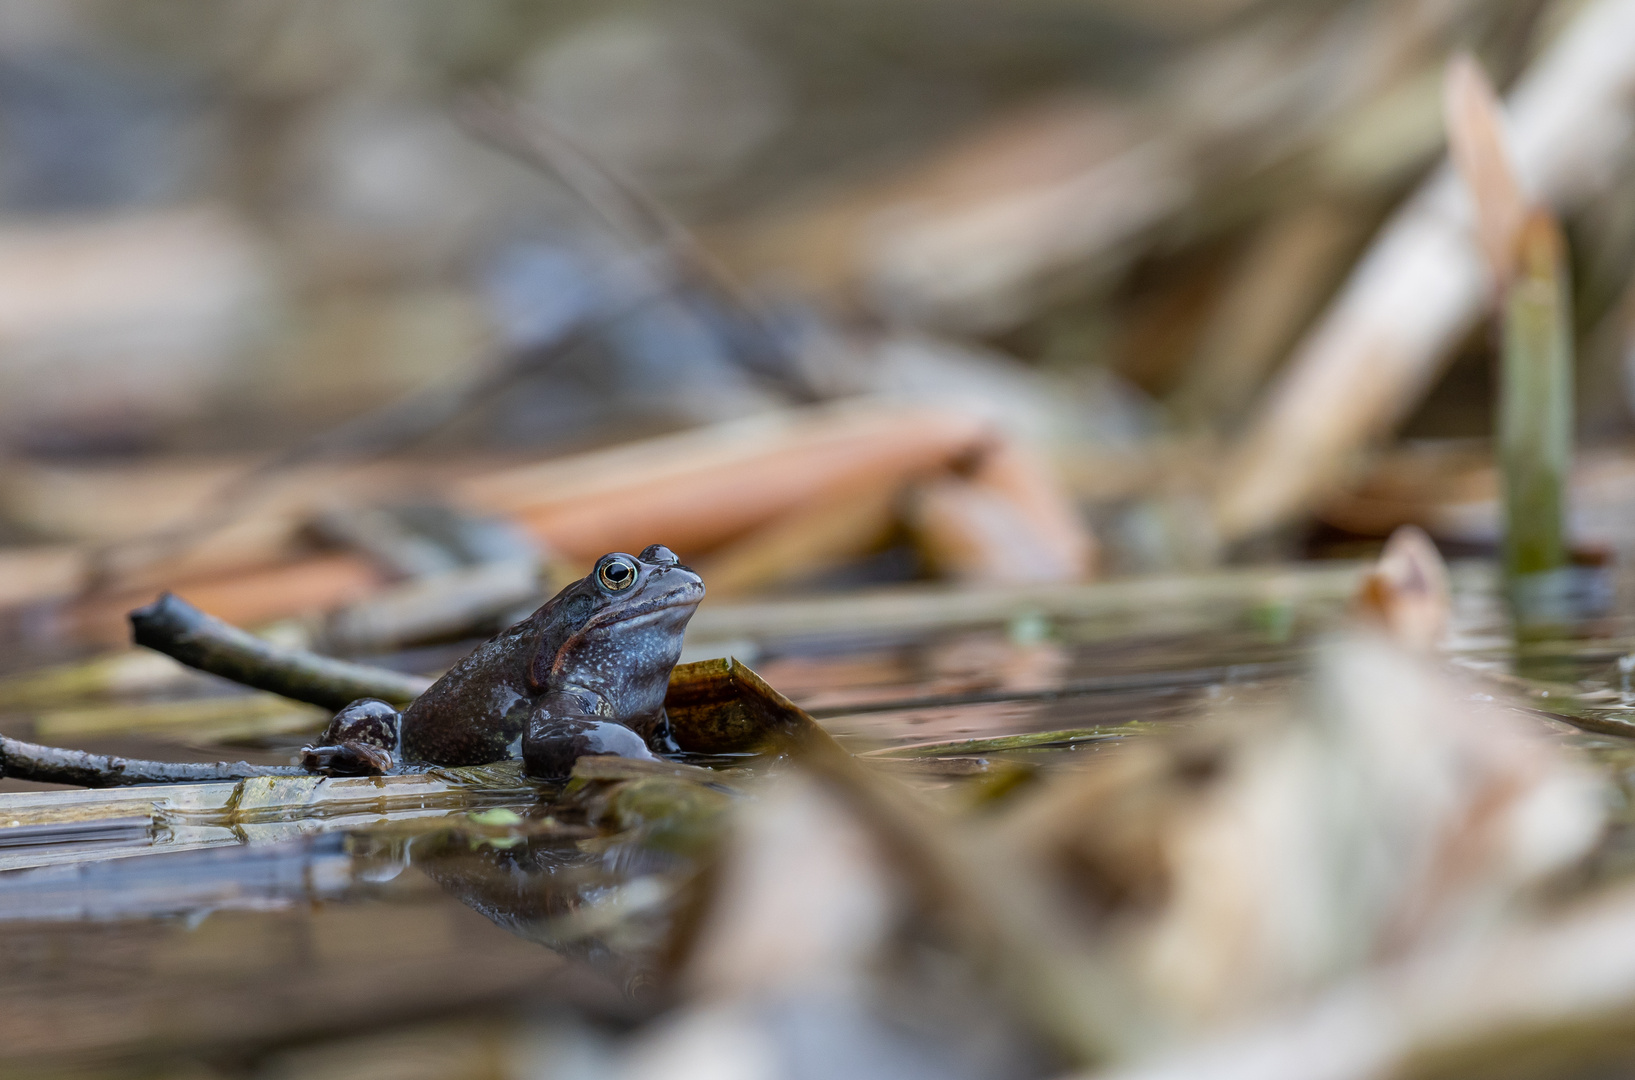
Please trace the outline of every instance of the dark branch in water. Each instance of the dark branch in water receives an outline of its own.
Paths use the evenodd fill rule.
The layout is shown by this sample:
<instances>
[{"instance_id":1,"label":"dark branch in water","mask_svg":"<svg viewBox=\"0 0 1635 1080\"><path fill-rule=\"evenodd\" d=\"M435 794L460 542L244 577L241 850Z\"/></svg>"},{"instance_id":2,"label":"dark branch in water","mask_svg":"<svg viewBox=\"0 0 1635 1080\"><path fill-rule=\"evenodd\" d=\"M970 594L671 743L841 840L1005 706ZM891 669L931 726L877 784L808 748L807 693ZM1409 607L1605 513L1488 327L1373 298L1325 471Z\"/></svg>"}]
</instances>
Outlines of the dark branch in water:
<instances>
[{"instance_id":1,"label":"dark branch in water","mask_svg":"<svg viewBox=\"0 0 1635 1080\"><path fill-rule=\"evenodd\" d=\"M98 788L184 782L234 781L258 776L311 776L310 772L300 767L255 765L245 762L177 763L125 758L33 744L0 735L0 777Z\"/></svg>"},{"instance_id":2,"label":"dark branch in water","mask_svg":"<svg viewBox=\"0 0 1635 1080\"><path fill-rule=\"evenodd\" d=\"M338 660L302 650L280 648L201 611L167 591L154 603L130 612L134 642L166 654L184 664L239 683L337 711L358 698L375 697L399 705L409 703L427 688L431 680L382 668Z\"/></svg>"},{"instance_id":3,"label":"dark branch in water","mask_svg":"<svg viewBox=\"0 0 1635 1080\"><path fill-rule=\"evenodd\" d=\"M360 697L374 697L400 704L413 700L428 684L429 680L384 669L340 661L299 650L280 649L203 612L168 592L152 604L131 612L134 640L198 669L297 700L336 709ZM246 762L182 763L132 759L35 744L0 736L0 777L96 788L184 782L234 781L261 776L311 776L311 772L299 766L254 765Z\"/></svg>"}]
</instances>

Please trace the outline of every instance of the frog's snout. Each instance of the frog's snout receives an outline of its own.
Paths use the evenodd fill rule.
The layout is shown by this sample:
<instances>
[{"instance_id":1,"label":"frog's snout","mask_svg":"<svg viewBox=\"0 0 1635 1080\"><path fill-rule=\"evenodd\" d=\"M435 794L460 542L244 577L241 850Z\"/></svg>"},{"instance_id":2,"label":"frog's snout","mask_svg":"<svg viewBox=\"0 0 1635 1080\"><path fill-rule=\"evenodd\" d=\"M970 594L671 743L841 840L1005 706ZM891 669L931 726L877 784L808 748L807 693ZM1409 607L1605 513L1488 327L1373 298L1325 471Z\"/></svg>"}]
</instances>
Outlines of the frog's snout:
<instances>
[{"instance_id":1,"label":"frog's snout","mask_svg":"<svg viewBox=\"0 0 1635 1080\"><path fill-rule=\"evenodd\" d=\"M661 602L668 606L672 606L691 603L695 604L705 596L705 588L702 578L688 568L677 565L666 567L662 567L653 574L654 583L666 588Z\"/></svg>"}]
</instances>

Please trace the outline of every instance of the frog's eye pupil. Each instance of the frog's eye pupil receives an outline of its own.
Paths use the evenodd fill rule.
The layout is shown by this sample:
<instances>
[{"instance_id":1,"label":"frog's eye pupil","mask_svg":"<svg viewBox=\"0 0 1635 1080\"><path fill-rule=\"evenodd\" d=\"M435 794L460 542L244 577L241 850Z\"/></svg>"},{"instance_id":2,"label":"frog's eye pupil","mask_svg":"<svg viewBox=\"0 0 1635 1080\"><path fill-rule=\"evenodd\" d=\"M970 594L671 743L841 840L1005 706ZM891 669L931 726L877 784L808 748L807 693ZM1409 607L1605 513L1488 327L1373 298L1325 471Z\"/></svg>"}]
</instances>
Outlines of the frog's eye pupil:
<instances>
[{"instance_id":1,"label":"frog's eye pupil","mask_svg":"<svg viewBox=\"0 0 1635 1080\"><path fill-rule=\"evenodd\" d=\"M603 585L609 589L615 591L621 590L633 583L636 577L635 567L623 559L614 559L606 563L599 572L599 577Z\"/></svg>"}]
</instances>

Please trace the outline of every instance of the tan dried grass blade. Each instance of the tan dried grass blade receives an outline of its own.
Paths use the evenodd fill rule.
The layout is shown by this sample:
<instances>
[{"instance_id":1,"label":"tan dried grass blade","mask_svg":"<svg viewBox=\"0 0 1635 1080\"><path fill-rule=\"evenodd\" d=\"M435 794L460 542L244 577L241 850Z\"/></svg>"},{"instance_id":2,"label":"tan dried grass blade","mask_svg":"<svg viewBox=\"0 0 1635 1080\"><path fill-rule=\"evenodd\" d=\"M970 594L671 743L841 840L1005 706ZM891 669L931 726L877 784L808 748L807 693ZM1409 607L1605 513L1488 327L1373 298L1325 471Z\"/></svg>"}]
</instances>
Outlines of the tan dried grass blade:
<instances>
[{"instance_id":1,"label":"tan dried grass blade","mask_svg":"<svg viewBox=\"0 0 1635 1080\"><path fill-rule=\"evenodd\" d=\"M1510 153L1503 107L1484 71L1472 56L1464 53L1455 56L1446 69L1444 107L1451 156L1474 204L1476 237L1497 283L1509 279L1514 265L1516 240L1529 206Z\"/></svg>"}]
</instances>

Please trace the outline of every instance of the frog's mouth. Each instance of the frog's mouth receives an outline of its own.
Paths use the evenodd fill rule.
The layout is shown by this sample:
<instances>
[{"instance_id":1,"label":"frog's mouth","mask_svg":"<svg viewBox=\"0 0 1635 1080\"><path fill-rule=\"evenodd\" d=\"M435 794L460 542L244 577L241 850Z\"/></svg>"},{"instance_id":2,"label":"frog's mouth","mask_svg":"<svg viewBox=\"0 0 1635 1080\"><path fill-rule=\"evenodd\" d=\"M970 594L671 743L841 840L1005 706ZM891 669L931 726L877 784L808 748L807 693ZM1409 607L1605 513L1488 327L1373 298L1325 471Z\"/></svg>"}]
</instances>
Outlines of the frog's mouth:
<instances>
[{"instance_id":1,"label":"frog's mouth","mask_svg":"<svg viewBox=\"0 0 1635 1080\"><path fill-rule=\"evenodd\" d=\"M701 582L696 580L685 582L657 597L624 607L607 611L594 616L586 622L580 633L599 628L643 620L674 609L696 607L706 593Z\"/></svg>"}]
</instances>

